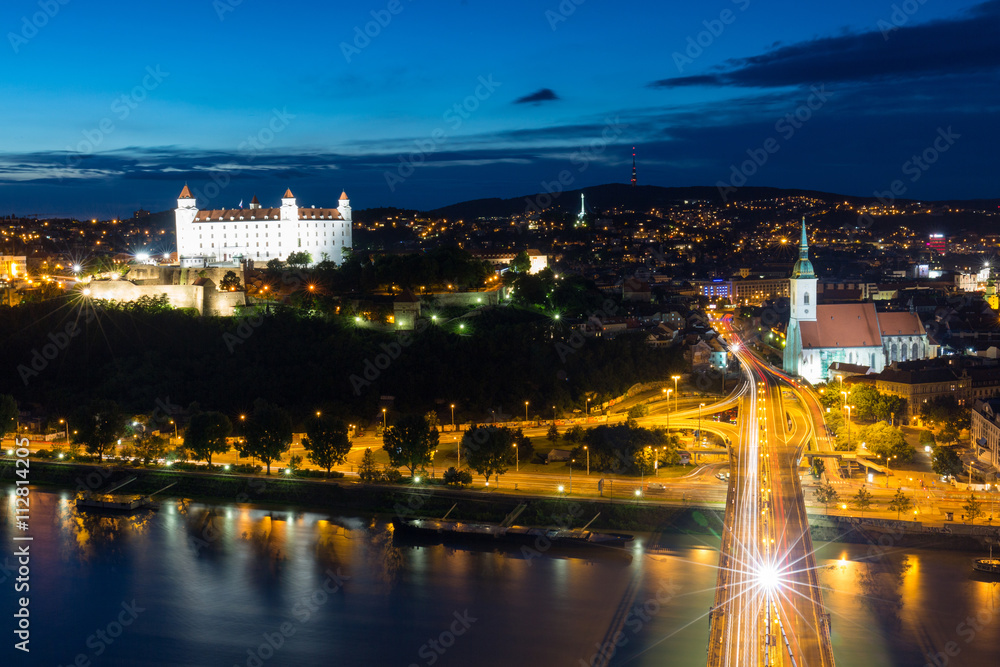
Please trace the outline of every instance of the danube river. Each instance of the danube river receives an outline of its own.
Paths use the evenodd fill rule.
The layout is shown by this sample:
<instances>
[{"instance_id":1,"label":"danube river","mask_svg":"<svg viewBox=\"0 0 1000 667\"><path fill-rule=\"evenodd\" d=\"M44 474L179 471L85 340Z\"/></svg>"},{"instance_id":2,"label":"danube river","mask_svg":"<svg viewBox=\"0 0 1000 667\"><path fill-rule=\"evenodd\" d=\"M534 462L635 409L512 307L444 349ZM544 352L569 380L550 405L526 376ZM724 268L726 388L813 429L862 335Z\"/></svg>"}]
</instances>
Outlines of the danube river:
<instances>
[{"instance_id":1,"label":"danube river","mask_svg":"<svg viewBox=\"0 0 1000 667\"><path fill-rule=\"evenodd\" d=\"M719 543L716 538L662 533L638 538L629 558L598 556L585 559L550 553L522 553L520 549L480 550L403 543L384 521L321 512L165 501L160 511L129 518L80 514L72 504L72 494L33 491L30 532L30 655L15 650L15 591L13 496L5 487L5 507L0 527L4 665L336 665L397 666L542 665L576 667L586 665L704 665ZM835 655L840 667L947 665L992 666L1000 653L999 585L970 579L970 553L905 549L868 559L866 546L829 543L818 547L817 559L832 622Z\"/></svg>"}]
</instances>

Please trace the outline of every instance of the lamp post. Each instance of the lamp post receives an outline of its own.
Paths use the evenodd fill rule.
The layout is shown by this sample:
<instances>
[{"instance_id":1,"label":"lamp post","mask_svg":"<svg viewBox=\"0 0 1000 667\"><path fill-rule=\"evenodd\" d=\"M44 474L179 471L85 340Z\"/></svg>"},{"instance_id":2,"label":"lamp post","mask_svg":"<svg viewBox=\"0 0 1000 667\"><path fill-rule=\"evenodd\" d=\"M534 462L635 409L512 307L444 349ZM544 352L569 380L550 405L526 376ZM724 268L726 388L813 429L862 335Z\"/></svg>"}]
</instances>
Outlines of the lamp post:
<instances>
[{"instance_id":1,"label":"lamp post","mask_svg":"<svg viewBox=\"0 0 1000 667\"><path fill-rule=\"evenodd\" d=\"M177 425L175 421L171 419L169 423L173 425L174 426L175 438L176 439L178 438ZM241 415L241 419L243 418Z\"/></svg>"},{"instance_id":2,"label":"lamp post","mask_svg":"<svg viewBox=\"0 0 1000 667\"><path fill-rule=\"evenodd\" d=\"M584 448L586 455L587 474L589 477L589 451L588 446L585 445Z\"/></svg>"},{"instance_id":3,"label":"lamp post","mask_svg":"<svg viewBox=\"0 0 1000 667\"><path fill-rule=\"evenodd\" d=\"M556 419L556 406L554 405L552 406L553 412L553 425L555 425Z\"/></svg>"},{"instance_id":4,"label":"lamp post","mask_svg":"<svg viewBox=\"0 0 1000 667\"><path fill-rule=\"evenodd\" d=\"M387 426L387 412L386 408L382 408L383 416L383 432L386 430Z\"/></svg>"},{"instance_id":5,"label":"lamp post","mask_svg":"<svg viewBox=\"0 0 1000 667\"><path fill-rule=\"evenodd\" d=\"M705 404L700 402L699 406L698 419L698 438L700 442L703 442L703 435L701 429L701 411Z\"/></svg>"},{"instance_id":6,"label":"lamp post","mask_svg":"<svg viewBox=\"0 0 1000 667\"><path fill-rule=\"evenodd\" d=\"M675 400L675 412L677 409L677 402L679 394L678 387L678 382L681 376L675 375L670 377L673 379L675 384L674 392Z\"/></svg>"},{"instance_id":7,"label":"lamp post","mask_svg":"<svg viewBox=\"0 0 1000 667\"><path fill-rule=\"evenodd\" d=\"M890 461L897 457L895 456L889 457L887 454L886 459L886 488L889 488L889 477L891 473L890 468Z\"/></svg>"},{"instance_id":8,"label":"lamp post","mask_svg":"<svg viewBox=\"0 0 1000 667\"><path fill-rule=\"evenodd\" d=\"M517 447L518 447L516 443L515 444L514 442L513 447L515 451L515 457L516 469L515 467L516 472L519 472L519 456Z\"/></svg>"},{"instance_id":9,"label":"lamp post","mask_svg":"<svg viewBox=\"0 0 1000 667\"><path fill-rule=\"evenodd\" d=\"M572 463L575 462L575 458L570 460L569 468L570 472L569 479L569 493L572 494Z\"/></svg>"},{"instance_id":10,"label":"lamp post","mask_svg":"<svg viewBox=\"0 0 1000 667\"><path fill-rule=\"evenodd\" d=\"M455 429L455 423L454 412L455 406L456 405L452 404L450 406L451 410L451 414L452 420L453 432Z\"/></svg>"},{"instance_id":11,"label":"lamp post","mask_svg":"<svg viewBox=\"0 0 1000 667\"><path fill-rule=\"evenodd\" d=\"M590 398L586 396L586 414L587 420L589 423L589 404Z\"/></svg>"},{"instance_id":12,"label":"lamp post","mask_svg":"<svg viewBox=\"0 0 1000 667\"><path fill-rule=\"evenodd\" d=\"M844 391L839 392L843 395L842 408L842 410L845 405L846 407L847 396L848 398L848 392Z\"/></svg>"},{"instance_id":13,"label":"lamp post","mask_svg":"<svg viewBox=\"0 0 1000 667\"><path fill-rule=\"evenodd\" d=\"M848 449L850 449L851 435L850 431L851 409L855 406L845 405L848 414L847 425L847 434L848 438L847 439Z\"/></svg>"},{"instance_id":14,"label":"lamp post","mask_svg":"<svg viewBox=\"0 0 1000 667\"><path fill-rule=\"evenodd\" d=\"M525 421L527 424L528 420L528 411L529 401L525 401Z\"/></svg>"}]
</instances>

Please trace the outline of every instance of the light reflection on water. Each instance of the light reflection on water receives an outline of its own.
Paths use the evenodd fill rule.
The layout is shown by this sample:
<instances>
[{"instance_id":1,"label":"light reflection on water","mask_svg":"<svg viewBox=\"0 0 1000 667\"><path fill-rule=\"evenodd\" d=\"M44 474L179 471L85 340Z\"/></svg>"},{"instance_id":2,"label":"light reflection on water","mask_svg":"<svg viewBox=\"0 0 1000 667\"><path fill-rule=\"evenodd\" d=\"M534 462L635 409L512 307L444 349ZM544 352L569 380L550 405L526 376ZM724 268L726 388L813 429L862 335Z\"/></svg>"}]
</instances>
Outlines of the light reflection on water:
<instances>
[{"instance_id":1,"label":"light reflection on water","mask_svg":"<svg viewBox=\"0 0 1000 667\"><path fill-rule=\"evenodd\" d=\"M283 639L264 665L427 665L434 656L436 665L704 665L708 632L707 613L714 597L718 540L682 535L639 536L634 559L531 557L518 549L459 548L403 542L380 520L292 510L165 500L160 511L130 517L80 513L71 494L34 491L32 498L32 664L68 664L80 653L96 664L165 665L246 665L270 636ZM840 666L922 665L920 653L956 640L962 649L949 665L991 664L1000 647L1000 618L968 642L955 629L968 614L996 609L997 585L968 579L969 554L920 550L901 550L874 564L865 561L867 546L832 544L819 549L820 580L832 615L836 657ZM87 639L116 619L123 602L134 600L145 611L98 657ZM465 611L477 620L441 654L428 647ZM0 532L0 541L8 545L14 504L8 501ZM0 598L12 608L13 590L5 583ZM331 581L337 574L347 577L339 591ZM279 637L283 622L294 631L287 638Z\"/></svg>"}]
</instances>

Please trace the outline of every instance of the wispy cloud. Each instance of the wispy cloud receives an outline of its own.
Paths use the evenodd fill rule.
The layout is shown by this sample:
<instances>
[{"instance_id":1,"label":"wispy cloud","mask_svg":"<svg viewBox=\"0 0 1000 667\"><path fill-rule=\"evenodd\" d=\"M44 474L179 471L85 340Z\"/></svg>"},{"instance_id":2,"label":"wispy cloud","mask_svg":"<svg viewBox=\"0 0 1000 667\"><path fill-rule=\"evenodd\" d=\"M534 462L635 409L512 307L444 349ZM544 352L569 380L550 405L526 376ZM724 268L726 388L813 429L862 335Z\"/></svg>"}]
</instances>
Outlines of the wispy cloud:
<instances>
[{"instance_id":1,"label":"wispy cloud","mask_svg":"<svg viewBox=\"0 0 1000 667\"><path fill-rule=\"evenodd\" d=\"M513 104L538 104L544 102L557 101L561 98L552 90L548 88L543 88L535 92L517 99Z\"/></svg>"}]
</instances>

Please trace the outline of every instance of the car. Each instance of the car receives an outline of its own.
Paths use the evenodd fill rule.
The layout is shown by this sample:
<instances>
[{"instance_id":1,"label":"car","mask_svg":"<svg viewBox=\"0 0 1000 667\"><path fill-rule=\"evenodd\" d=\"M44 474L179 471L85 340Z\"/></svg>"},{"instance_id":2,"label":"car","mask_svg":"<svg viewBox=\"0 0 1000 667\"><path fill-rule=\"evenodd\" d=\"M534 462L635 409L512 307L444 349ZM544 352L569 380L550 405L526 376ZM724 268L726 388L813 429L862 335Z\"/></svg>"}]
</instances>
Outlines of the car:
<instances>
[{"instance_id":1,"label":"car","mask_svg":"<svg viewBox=\"0 0 1000 667\"><path fill-rule=\"evenodd\" d=\"M648 493L665 493L666 489L665 485L661 483L654 483L648 483L646 489Z\"/></svg>"}]
</instances>

